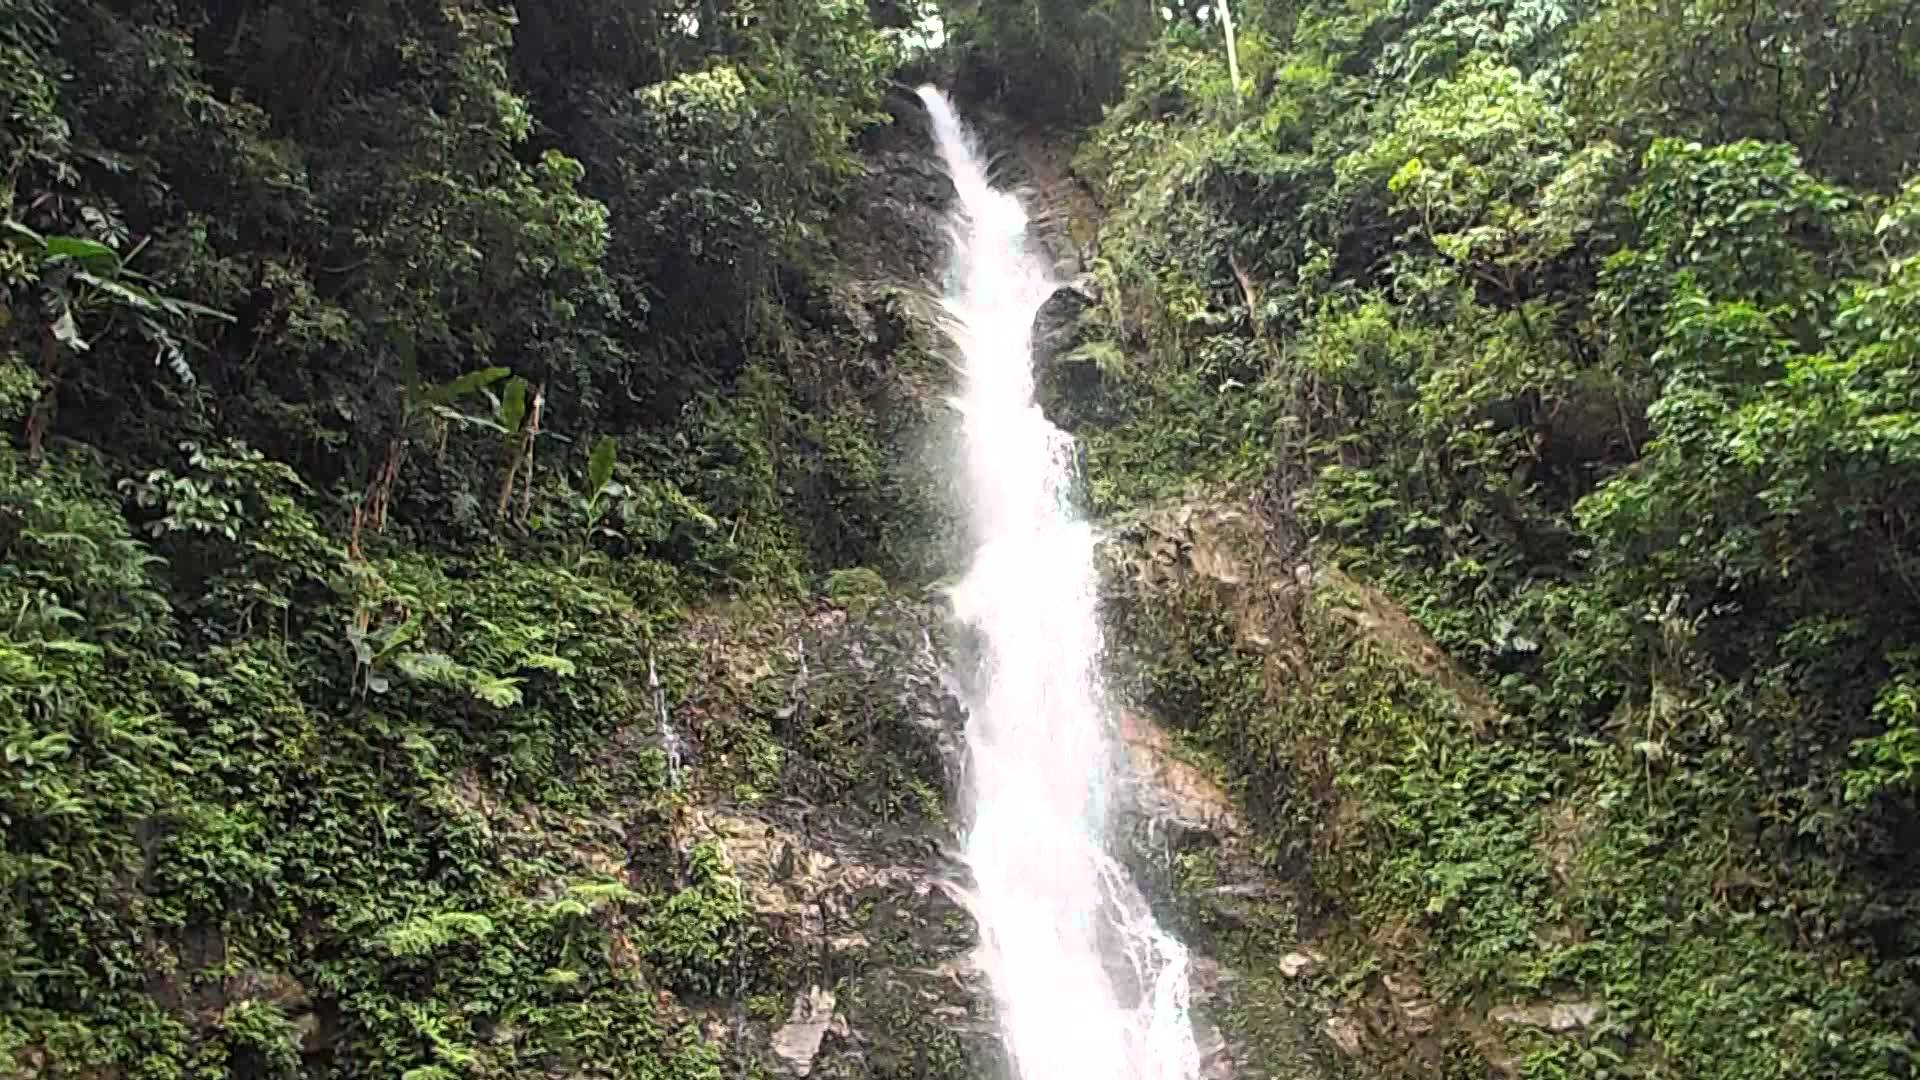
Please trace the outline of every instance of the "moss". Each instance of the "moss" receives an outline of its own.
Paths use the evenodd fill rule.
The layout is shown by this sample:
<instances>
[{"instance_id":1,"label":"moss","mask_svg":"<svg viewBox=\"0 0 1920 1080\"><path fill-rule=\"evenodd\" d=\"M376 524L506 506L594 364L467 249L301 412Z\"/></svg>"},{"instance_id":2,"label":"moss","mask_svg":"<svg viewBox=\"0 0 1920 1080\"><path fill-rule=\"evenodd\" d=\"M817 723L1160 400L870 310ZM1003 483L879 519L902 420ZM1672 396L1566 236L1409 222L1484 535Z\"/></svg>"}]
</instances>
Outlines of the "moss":
<instances>
[{"instance_id":1,"label":"moss","mask_svg":"<svg viewBox=\"0 0 1920 1080\"><path fill-rule=\"evenodd\" d=\"M888 591L887 583L878 573L866 568L853 568L834 571L827 576L823 591L830 599L847 606L849 613L856 617L864 615L876 601L884 598Z\"/></svg>"},{"instance_id":2,"label":"moss","mask_svg":"<svg viewBox=\"0 0 1920 1080\"><path fill-rule=\"evenodd\" d=\"M977 1080L985 1071L982 1066L994 1059L996 1038L951 1000L953 988L895 970L868 974L841 986L841 999L851 1027L862 1034L861 1070L856 1074L849 1059L845 1072L825 1073L831 1077L862 1075L897 1080Z\"/></svg>"}]
</instances>

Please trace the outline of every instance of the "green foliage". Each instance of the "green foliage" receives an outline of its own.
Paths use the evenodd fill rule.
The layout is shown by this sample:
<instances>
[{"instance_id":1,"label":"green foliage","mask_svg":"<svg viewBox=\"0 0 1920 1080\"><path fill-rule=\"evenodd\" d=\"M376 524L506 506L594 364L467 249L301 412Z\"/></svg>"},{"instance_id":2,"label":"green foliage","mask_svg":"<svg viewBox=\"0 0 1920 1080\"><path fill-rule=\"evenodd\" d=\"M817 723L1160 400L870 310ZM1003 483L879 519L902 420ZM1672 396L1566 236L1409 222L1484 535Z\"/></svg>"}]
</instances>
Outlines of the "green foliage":
<instances>
[{"instance_id":1,"label":"green foliage","mask_svg":"<svg viewBox=\"0 0 1920 1080\"><path fill-rule=\"evenodd\" d=\"M1897 796L1908 794L1920 772L1920 704L1912 679L1904 672L1883 686L1874 702L1873 719L1885 729L1880 733L1857 741L1851 750L1858 767L1846 774L1846 797L1849 802L1860 802L1880 796ZM1911 657L1903 657L1902 669L1911 667Z\"/></svg>"},{"instance_id":2,"label":"green foliage","mask_svg":"<svg viewBox=\"0 0 1920 1080\"><path fill-rule=\"evenodd\" d=\"M888 590L885 580L873 571L863 567L834 571L827 576L823 590L826 596L849 607L855 614L862 614L874 601L885 598Z\"/></svg>"},{"instance_id":3,"label":"green foliage","mask_svg":"<svg viewBox=\"0 0 1920 1080\"><path fill-rule=\"evenodd\" d=\"M1325 598L1298 645L1260 667L1206 587L1188 581L1175 598L1126 595L1116 639L1135 694L1234 780L1278 867L1305 868L1327 912L1417 932L1380 963L1408 965L1453 1009L1576 993L1605 999L1610 1027L1508 1040L1527 1076L1903 1076L1916 939L1897 928L1920 904L1911 873L1915 750L1910 702L1914 560L1913 193L1900 136L1875 134L1911 106L1912 14L1896 3L1770 9L1742 3L1466 3L1255 4L1242 15L1245 98L1224 92L1223 63L1193 31L1171 28L1082 146L1077 163L1107 205L1095 268L1104 296L1090 332L1112 355L1069 404L1091 453L1097 505L1111 514L1198 490L1250 497L1266 516L1276 576L1307 562L1353 569L1380 585L1490 697L1465 709L1434 689L1454 682L1359 631L1352 598Z\"/></svg>"},{"instance_id":4,"label":"green foliage","mask_svg":"<svg viewBox=\"0 0 1920 1080\"><path fill-rule=\"evenodd\" d=\"M257 1000L248 1000L227 1008L220 1015L217 1026L224 1038L231 1067L246 1067L243 1062L252 1065L257 1075L290 1077L299 1075L301 1062L299 1032L291 1020L273 1003Z\"/></svg>"},{"instance_id":5,"label":"green foliage","mask_svg":"<svg viewBox=\"0 0 1920 1080\"><path fill-rule=\"evenodd\" d=\"M465 939L484 939L494 930L491 921L481 915L459 912L444 912L429 916L417 917L384 930L375 936L376 945L394 957L415 958L430 956L446 945Z\"/></svg>"},{"instance_id":6,"label":"green foliage","mask_svg":"<svg viewBox=\"0 0 1920 1080\"><path fill-rule=\"evenodd\" d=\"M688 883L648 916L645 924L649 959L669 985L682 994L715 997L734 989L745 970L746 926L748 912L742 883L732 875L719 848L709 842L696 846L688 857Z\"/></svg>"},{"instance_id":7,"label":"green foliage","mask_svg":"<svg viewBox=\"0 0 1920 1080\"><path fill-rule=\"evenodd\" d=\"M1594 124L1620 128L1631 134L1677 134L1723 142L1754 137L1797 145L1828 174L1877 187L1888 186L1912 160L1913 111L1920 103L1912 57L1920 41L1920 14L1896 0L1754 4L1738 0L1615 0L1600 5L1578 33L1578 61L1571 70L1583 110Z\"/></svg>"},{"instance_id":8,"label":"green foliage","mask_svg":"<svg viewBox=\"0 0 1920 1080\"><path fill-rule=\"evenodd\" d=\"M579 808L606 784L628 792L630 812L642 812L658 781L623 761L610 772L587 760L614 717L637 715L650 614L564 569L485 559L450 576L425 559L352 560L311 532L292 473L247 451L198 452L188 479L152 484L155 541L176 553L168 566L146 550L84 455L50 459L47 475L26 477L8 455L5 601L16 616L1 665L0 730L9 766L0 801L8 828L7 1045L66 1062L140 1064L160 1076L209 1060L286 1062L304 1043L313 1005L270 1002L243 989L252 971L278 969L337 1004L346 1045L373 1069L421 1067L421 1045L444 1062L476 1050L434 1003L444 993L469 995L467 1015L532 1026L519 1052L531 1061L613 1047L660 1052L649 1009L612 1013L589 1034L535 996L548 969L608 971L580 960L609 948L607 922L637 894L621 885L574 887L568 919L515 899L521 889L552 874L569 847L528 858L493 839L472 801L491 790ZM163 1011L198 1000L221 1000L221 1025L189 1038ZM584 975L566 988L579 1001L623 993L609 975ZM118 884L132 871L145 883L132 898Z\"/></svg>"},{"instance_id":9,"label":"green foliage","mask_svg":"<svg viewBox=\"0 0 1920 1080\"><path fill-rule=\"evenodd\" d=\"M922 575L911 477L878 446L924 420L930 398L881 340L849 367L789 360L840 354L866 313L817 300L845 277L821 244L897 53L863 5L544 5L517 18L501 5L391 5L346 12L320 3L151 5L0 3L0 218L0 414L25 446L0 447L0 754L0 942L0 1066L61 1074L459 1076L594 1069L652 1080L719 1076L722 1061L657 987L726 996L753 930L738 883L698 859L691 884L672 881L663 754L617 734L653 724L646 670L692 603L724 592L793 592L813 573L865 563ZM858 402L858 418L811 430L818 402ZM684 17L714 13L698 38L670 29Z\"/></svg>"},{"instance_id":10,"label":"green foliage","mask_svg":"<svg viewBox=\"0 0 1920 1080\"><path fill-rule=\"evenodd\" d=\"M1350 184L1391 172L1386 184L1393 211L1413 216L1424 239L1452 263L1488 281L1516 300L1532 294L1530 274L1566 255L1602 215L1617 162L1616 150L1604 142L1573 150L1571 122L1541 80L1526 80L1518 70L1483 60L1472 63L1456 77L1437 81L1378 139L1336 164L1336 175Z\"/></svg>"},{"instance_id":11,"label":"green foliage","mask_svg":"<svg viewBox=\"0 0 1920 1080\"><path fill-rule=\"evenodd\" d=\"M1125 84L1127 60L1159 32L1160 22L1155 5L1138 0L1102 0L1091 4L1052 0L983 0L965 8L950 30L963 45L967 76L979 93L1000 97L1022 114L1045 123L1084 121L1097 117L1100 106L1112 99Z\"/></svg>"},{"instance_id":12,"label":"green foliage","mask_svg":"<svg viewBox=\"0 0 1920 1080\"><path fill-rule=\"evenodd\" d=\"M231 315L179 298L160 295L147 286L145 278L129 269L124 258L108 244L80 237L41 235L11 219L3 224L17 250L7 261L6 277L9 289L40 289L39 307L52 320L43 331L53 344L43 347L49 376L61 349L87 353L97 325L101 333L122 316L156 349L155 361L168 367L181 382L191 384L195 378L177 332L197 316L233 321Z\"/></svg>"},{"instance_id":13,"label":"green foliage","mask_svg":"<svg viewBox=\"0 0 1920 1080\"><path fill-rule=\"evenodd\" d=\"M15 356L0 357L0 421L17 422L27 415L41 394L40 384L32 369Z\"/></svg>"},{"instance_id":14,"label":"green foliage","mask_svg":"<svg viewBox=\"0 0 1920 1080\"><path fill-rule=\"evenodd\" d=\"M607 510L606 498L618 492L613 483L617 452L617 443L611 436L603 436L594 442L588 463L585 499L585 516L587 526L590 532L599 522Z\"/></svg>"}]
</instances>

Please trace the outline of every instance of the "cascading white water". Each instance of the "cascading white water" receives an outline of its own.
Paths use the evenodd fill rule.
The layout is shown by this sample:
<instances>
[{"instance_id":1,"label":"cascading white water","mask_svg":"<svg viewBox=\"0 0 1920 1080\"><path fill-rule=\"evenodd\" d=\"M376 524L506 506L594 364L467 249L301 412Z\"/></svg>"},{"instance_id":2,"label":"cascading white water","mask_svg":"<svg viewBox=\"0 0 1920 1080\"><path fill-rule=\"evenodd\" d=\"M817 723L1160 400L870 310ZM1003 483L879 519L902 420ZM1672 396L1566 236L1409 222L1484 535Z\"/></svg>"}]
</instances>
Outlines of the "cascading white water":
<instances>
[{"instance_id":1,"label":"cascading white water","mask_svg":"<svg viewBox=\"0 0 1920 1080\"><path fill-rule=\"evenodd\" d=\"M984 162L947 98L933 88L923 88L940 153L957 189L946 305L963 375L964 470L973 548L972 567L953 595L957 615L976 630L983 656L967 728L971 822L964 853L975 880L973 901L1006 1045L1021 1080L1193 1080L1200 1068L1188 1008L1188 961L1185 949L1157 926L1143 897L1108 848L1107 800L1121 759L1101 693L1093 534L1072 506L1073 444L1034 404L1031 323L1054 287L1050 266L1028 249L1027 217L1016 197L991 185Z\"/></svg>"}]
</instances>

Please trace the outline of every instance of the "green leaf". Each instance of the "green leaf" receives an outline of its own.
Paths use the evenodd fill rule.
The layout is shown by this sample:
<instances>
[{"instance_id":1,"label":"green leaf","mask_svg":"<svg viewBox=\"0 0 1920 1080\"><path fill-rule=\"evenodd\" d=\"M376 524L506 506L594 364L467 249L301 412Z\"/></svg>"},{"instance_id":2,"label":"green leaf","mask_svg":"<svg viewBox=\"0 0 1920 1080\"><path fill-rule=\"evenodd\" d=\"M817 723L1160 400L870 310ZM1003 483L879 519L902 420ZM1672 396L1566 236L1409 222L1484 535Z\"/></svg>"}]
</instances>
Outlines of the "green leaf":
<instances>
[{"instance_id":1,"label":"green leaf","mask_svg":"<svg viewBox=\"0 0 1920 1080\"><path fill-rule=\"evenodd\" d=\"M188 316L199 316L213 318L230 323L236 321L234 316L223 311L174 297L163 296L122 279L111 279L92 272L78 271L73 275L75 279L86 283L126 305L142 311L182 318Z\"/></svg>"},{"instance_id":2,"label":"green leaf","mask_svg":"<svg viewBox=\"0 0 1920 1080\"><path fill-rule=\"evenodd\" d=\"M1398 193L1419 180L1425 169L1424 162L1417 156L1404 163L1390 178L1387 185L1390 192Z\"/></svg>"},{"instance_id":3,"label":"green leaf","mask_svg":"<svg viewBox=\"0 0 1920 1080\"><path fill-rule=\"evenodd\" d=\"M514 377L506 386L498 416L501 426L510 434L518 431L527 414L527 398L528 384L523 377Z\"/></svg>"},{"instance_id":4,"label":"green leaf","mask_svg":"<svg viewBox=\"0 0 1920 1080\"><path fill-rule=\"evenodd\" d=\"M477 673L469 690L475 697L487 704L497 708L508 708L519 704L522 699L519 687L521 680L517 678L499 678Z\"/></svg>"},{"instance_id":5,"label":"green leaf","mask_svg":"<svg viewBox=\"0 0 1920 1080\"><path fill-rule=\"evenodd\" d=\"M43 250L48 257L66 259L94 269L103 269L108 273L118 273L121 267L120 257L113 249L103 244L82 238L65 236L48 236L42 242Z\"/></svg>"},{"instance_id":6,"label":"green leaf","mask_svg":"<svg viewBox=\"0 0 1920 1080\"><path fill-rule=\"evenodd\" d=\"M494 366L469 372L429 392L428 397L435 402L446 403L478 391L510 375L509 368Z\"/></svg>"},{"instance_id":7,"label":"green leaf","mask_svg":"<svg viewBox=\"0 0 1920 1080\"><path fill-rule=\"evenodd\" d=\"M165 309L160 298L144 290L83 271L74 274L74 278L92 286L119 302L142 311L160 313Z\"/></svg>"},{"instance_id":8,"label":"green leaf","mask_svg":"<svg viewBox=\"0 0 1920 1080\"><path fill-rule=\"evenodd\" d=\"M615 440L610 436L602 436L595 444L591 452L588 476L590 498L596 498L604 491L611 480L615 464L617 449Z\"/></svg>"},{"instance_id":9,"label":"green leaf","mask_svg":"<svg viewBox=\"0 0 1920 1080\"><path fill-rule=\"evenodd\" d=\"M463 412L449 406L436 404L429 407L428 411L446 421L466 427L478 427L507 435L507 429L503 427L494 419Z\"/></svg>"},{"instance_id":10,"label":"green leaf","mask_svg":"<svg viewBox=\"0 0 1920 1080\"><path fill-rule=\"evenodd\" d=\"M570 677L576 674L576 665L566 658L550 653L534 653L521 657L519 663L522 668L548 671L563 677Z\"/></svg>"},{"instance_id":11,"label":"green leaf","mask_svg":"<svg viewBox=\"0 0 1920 1080\"><path fill-rule=\"evenodd\" d=\"M170 308L181 314L210 318L229 323L237 323L237 318L233 314L214 308L174 297L163 298Z\"/></svg>"}]
</instances>

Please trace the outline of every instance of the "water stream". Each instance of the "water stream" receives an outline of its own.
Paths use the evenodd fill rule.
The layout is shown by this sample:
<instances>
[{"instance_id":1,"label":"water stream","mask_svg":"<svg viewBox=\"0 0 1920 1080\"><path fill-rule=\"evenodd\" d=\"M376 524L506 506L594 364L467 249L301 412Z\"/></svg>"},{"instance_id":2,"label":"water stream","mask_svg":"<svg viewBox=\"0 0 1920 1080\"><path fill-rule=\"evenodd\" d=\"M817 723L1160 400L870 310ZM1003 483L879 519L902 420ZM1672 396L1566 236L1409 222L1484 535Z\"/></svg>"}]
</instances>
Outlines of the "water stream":
<instances>
[{"instance_id":1,"label":"water stream","mask_svg":"<svg viewBox=\"0 0 1920 1080\"><path fill-rule=\"evenodd\" d=\"M1055 287L1050 267L1030 244L1027 216L1016 196L994 187L978 148L944 94L923 88L940 153L957 189L945 307L962 368L961 411L972 562L954 597L956 612L977 633L982 673L970 695L967 737L970 824L964 854L975 881L973 900L1003 1035L1020 1080L1192 1080L1200 1071L1188 1006L1188 958L1184 947L1158 927L1137 887L1109 849L1109 807L1122 760L1097 674L1101 651L1092 530L1074 506L1075 446L1035 405L1031 329L1036 312Z\"/></svg>"}]
</instances>

